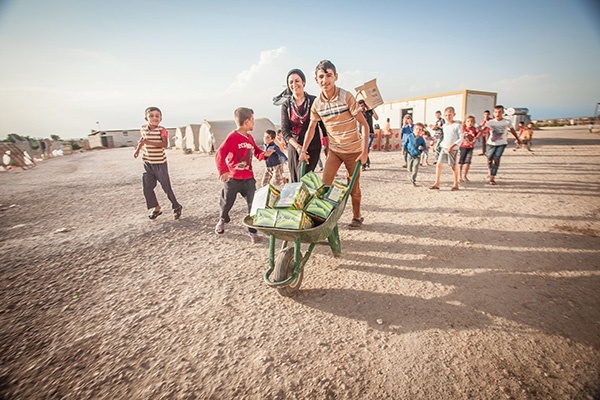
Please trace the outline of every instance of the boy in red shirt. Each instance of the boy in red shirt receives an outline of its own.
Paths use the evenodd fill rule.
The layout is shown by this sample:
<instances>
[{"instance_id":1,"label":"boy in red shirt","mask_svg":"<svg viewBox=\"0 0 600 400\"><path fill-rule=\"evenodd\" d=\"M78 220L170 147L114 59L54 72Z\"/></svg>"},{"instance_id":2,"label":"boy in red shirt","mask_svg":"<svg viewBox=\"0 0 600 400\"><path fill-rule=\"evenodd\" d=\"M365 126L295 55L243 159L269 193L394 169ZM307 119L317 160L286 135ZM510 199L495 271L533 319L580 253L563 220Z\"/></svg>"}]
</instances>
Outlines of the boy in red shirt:
<instances>
[{"instance_id":1,"label":"boy in red shirt","mask_svg":"<svg viewBox=\"0 0 600 400\"><path fill-rule=\"evenodd\" d=\"M234 112L237 129L229 134L216 152L215 161L220 180L224 184L221 192L220 205L221 211L219 220L215 227L215 233L222 235L225 231L225 224L230 222L229 212L233 206L238 193L247 199L248 212L250 212L256 188L256 183L252 168L252 159L253 155L262 162L273 153L273 149L265 152L257 146L250 132L254 129L254 118L252 109L241 107ZM257 243L261 241L256 229L248 228L252 242Z\"/></svg>"}]
</instances>

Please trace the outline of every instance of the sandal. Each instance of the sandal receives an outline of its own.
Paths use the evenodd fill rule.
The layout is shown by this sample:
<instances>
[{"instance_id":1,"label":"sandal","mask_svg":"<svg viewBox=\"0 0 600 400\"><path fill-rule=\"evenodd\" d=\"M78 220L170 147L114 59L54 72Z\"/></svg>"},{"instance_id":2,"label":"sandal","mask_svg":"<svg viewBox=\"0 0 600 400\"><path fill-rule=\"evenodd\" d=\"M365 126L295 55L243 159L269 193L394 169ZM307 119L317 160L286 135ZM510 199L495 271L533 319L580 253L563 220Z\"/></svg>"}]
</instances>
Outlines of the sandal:
<instances>
[{"instance_id":1,"label":"sandal","mask_svg":"<svg viewBox=\"0 0 600 400\"><path fill-rule=\"evenodd\" d=\"M221 218L217 224L216 223L215 229L215 233L218 234L224 234L225 230L225 221L222 219Z\"/></svg>"},{"instance_id":2,"label":"sandal","mask_svg":"<svg viewBox=\"0 0 600 400\"><path fill-rule=\"evenodd\" d=\"M261 238L257 232L250 232L249 235L252 243L255 244L261 243Z\"/></svg>"},{"instance_id":3,"label":"sandal","mask_svg":"<svg viewBox=\"0 0 600 400\"><path fill-rule=\"evenodd\" d=\"M360 219L354 218L352 220L348 227L352 229L358 229L362 227L362 222L363 224L364 219L362 216Z\"/></svg>"},{"instance_id":4,"label":"sandal","mask_svg":"<svg viewBox=\"0 0 600 400\"><path fill-rule=\"evenodd\" d=\"M181 217L182 210L182 206L180 205L179 207L173 210L174 215L174 219L177 220Z\"/></svg>"},{"instance_id":5,"label":"sandal","mask_svg":"<svg viewBox=\"0 0 600 400\"><path fill-rule=\"evenodd\" d=\"M489 183L491 185L496 185L496 182L494 180L490 180Z\"/></svg>"},{"instance_id":6,"label":"sandal","mask_svg":"<svg viewBox=\"0 0 600 400\"><path fill-rule=\"evenodd\" d=\"M148 217L149 217L149 219L153 220L155 219L162 214L162 212L159 208L159 210L154 209Z\"/></svg>"},{"instance_id":7,"label":"sandal","mask_svg":"<svg viewBox=\"0 0 600 400\"><path fill-rule=\"evenodd\" d=\"M459 189L459 188L457 185L456 187L452 187L451 190L452 191L458 191Z\"/></svg>"},{"instance_id":8,"label":"sandal","mask_svg":"<svg viewBox=\"0 0 600 400\"><path fill-rule=\"evenodd\" d=\"M438 190L440 189L439 186L433 185L428 187L430 188L428 189L434 190Z\"/></svg>"}]
</instances>

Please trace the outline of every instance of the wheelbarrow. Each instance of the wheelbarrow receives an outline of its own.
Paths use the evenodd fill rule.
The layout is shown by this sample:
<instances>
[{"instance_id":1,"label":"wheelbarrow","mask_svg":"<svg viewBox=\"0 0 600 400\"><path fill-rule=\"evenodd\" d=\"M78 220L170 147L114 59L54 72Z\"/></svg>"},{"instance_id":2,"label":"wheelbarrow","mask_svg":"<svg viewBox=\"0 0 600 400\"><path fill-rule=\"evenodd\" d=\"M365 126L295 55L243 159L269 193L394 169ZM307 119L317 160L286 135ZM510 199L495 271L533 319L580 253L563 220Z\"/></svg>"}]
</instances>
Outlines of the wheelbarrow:
<instances>
[{"instance_id":1,"label":"wheelbarrow","mask_svg":"<svg viewBox=\"0 0 600 400\"><path fill-rule=\"evenodd\" d=\"M324 222L312 228L300 230L282 228L253 226L253 217L246 216L243 222L247 227L251 227L269 236L269 246L268 269L264 276L264 281L270 286L276 288L281 295L288 297L293 296L299 289L302 283L304 267L316 245L321 244L329 245L334 257L339 257L341 253L341 244L337 222L342 215L354 184L360 172L361 164L358 161L348 185L348 189L338 204ZM276 239L282 240L280 249L276 256ZM302 243L308 244L308 248L303 255L301 247ZM301 175L304 174L305 162L301 166Z\"/></svg>"}]
</instances>

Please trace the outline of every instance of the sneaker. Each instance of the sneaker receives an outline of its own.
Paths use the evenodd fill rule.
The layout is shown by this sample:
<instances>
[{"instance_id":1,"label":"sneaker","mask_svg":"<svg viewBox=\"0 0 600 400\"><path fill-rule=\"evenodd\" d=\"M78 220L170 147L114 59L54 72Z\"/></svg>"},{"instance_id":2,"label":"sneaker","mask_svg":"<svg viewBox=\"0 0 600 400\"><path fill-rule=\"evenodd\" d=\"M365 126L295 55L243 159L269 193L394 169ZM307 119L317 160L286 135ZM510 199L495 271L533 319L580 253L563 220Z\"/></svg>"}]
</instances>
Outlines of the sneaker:
<instances>
[{"instance_id":1,"label":"sneaker","mask_svg":"<svg viewBox=\"0 0 600 400\"><path fill-rule=\"evenodd\" d=\"M174 219L177 220L181 217L182 210L182 206L180 205L178 208L174 209L173 210L174 215Z\"/></svg>"},{"instance_id":2,"label":"sneaker","mask_svg":"<svg viewBox=\"0 0 600 400\"><path fill-rule=\"evenodd\" d=\"M261 242L261 238L257 232L253 232L249 233L250 238L253 244L256 244Z\"/></svg>"},{"instance_id":3,"label":"sneaker","mask_svg":"<svg viewBox=\"0 0 600 400\"><path fill-rule=\"evenodd\" d=\"M362 226L364 220L364 216L359 219L353 218L351 222L348 226L351 229L360 229Z\"/></svg>"}]
</instances>

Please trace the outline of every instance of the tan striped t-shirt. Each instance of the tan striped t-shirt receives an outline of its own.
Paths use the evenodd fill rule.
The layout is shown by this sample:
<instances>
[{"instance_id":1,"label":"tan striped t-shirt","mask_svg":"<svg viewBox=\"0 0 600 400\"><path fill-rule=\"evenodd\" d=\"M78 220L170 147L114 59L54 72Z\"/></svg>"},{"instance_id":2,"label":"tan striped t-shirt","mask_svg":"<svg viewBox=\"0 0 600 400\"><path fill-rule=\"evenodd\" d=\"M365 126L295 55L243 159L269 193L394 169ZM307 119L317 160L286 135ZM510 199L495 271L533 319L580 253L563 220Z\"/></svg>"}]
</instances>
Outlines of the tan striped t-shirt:
<instances>
[{"instance_id":1,"label":"tan striped t-shirt","mask_svg":"<svg viewBox=\"0 0 600 400\"><path fill-rule=\"evenodd\" d=\"M166 162L166 155L163 147L146 144L143 149L142 160L151 164L161 164ZM148 125L143 125L140 130L141 134L141 138L161 145L163 138L168 138L168 132L164 127L158 126L154 129L150 130Z\"/></svg>"},{"instance_id":2,"label":"tan striped t-shirt","mask_svg":"<svg viewBox=\"0 0 600 400\"><path fill-rule=\"evenodd\" d=\"M327 99L323 92L315 100L311 109L311 120L321 120L325 125L327 132L330 149L338 153L361 153L363 144L362 139L358 129L357 122L355 117L361 110L353 95L344 89L336 87L336 93L332 99Z\"/></svg>"}]
</instances>

